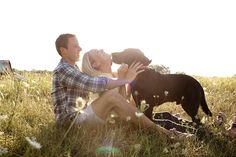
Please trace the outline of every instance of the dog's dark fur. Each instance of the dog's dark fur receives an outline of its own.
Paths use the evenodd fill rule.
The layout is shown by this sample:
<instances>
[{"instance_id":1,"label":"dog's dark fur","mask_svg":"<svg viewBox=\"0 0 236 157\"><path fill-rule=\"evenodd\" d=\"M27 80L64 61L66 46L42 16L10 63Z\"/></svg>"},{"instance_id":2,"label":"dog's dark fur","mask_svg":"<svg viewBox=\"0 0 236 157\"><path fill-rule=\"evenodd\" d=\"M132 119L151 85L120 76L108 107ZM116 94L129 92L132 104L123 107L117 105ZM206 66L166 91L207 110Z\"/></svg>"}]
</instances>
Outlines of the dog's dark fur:
<instances>
[{"instance_id":1,"label":"dog's dark fur","mask_svg":"<svg viewBox=\"0 0 236 157\"><path fill-rule=\"evenodd\" d=\"M197 80L190 76L182 74L161 74L153 69L148 68L143 72L137 75L136 79L131 83L131 92L134 99L137 105L140 105L141 100L145 100L150 106L144 113L148 118L152 119L152 115L153 107L157 105L161 105L162 103L169 102L176 102L176 104L181 104L182 107L191 118L193 122L200 123L200 120L196 116L198 112L199 104L207 115L212 116L212 114L207 105L203 88ZM118 64L125 63L129 65L134 61L140 61L142 64L142 60L144 60L146 65L148 59L144 55L143 53L140 53L140 50L135 53L137 49L133 49L132 54L128 51L124 51L120 53L121 54L117 53L112 56L114 62Z\"/></svg>"}]
</instances>

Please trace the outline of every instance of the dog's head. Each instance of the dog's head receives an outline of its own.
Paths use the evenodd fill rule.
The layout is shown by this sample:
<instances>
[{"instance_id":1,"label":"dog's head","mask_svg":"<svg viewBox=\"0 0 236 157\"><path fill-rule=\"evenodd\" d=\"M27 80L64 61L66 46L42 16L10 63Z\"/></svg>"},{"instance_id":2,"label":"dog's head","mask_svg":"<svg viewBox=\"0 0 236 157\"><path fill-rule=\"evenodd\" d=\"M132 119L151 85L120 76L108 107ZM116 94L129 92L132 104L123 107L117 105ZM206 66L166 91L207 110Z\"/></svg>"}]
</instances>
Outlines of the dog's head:
<instances>
[{"instance_id":1,"label":"dog's head","mask_svg":"<svg viewBox=\"0 0 236 157\"><path fill-rule=\"evenodd\" d=\"M153 60L149 60L144 54L141 50L133 48L128 48L126 49L121 52L115 52L111 54L112 56L112 61L117 64L121 64L123 63L128 64L129 67L133 62L139 62L143 64L144 66L148 66L151 62Z\"/></svg>"}]
</instances>

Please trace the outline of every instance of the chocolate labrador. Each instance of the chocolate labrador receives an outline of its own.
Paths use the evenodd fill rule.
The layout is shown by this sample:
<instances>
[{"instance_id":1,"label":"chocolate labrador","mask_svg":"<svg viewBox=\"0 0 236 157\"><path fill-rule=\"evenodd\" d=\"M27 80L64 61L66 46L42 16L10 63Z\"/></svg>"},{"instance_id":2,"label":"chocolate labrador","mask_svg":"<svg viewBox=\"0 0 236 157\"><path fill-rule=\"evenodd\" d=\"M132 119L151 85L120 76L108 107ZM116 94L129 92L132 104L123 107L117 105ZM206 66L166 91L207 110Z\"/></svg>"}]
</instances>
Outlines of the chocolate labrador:
<instances>
[{"instance_id":1,"label":"chocolate labrador","mask_svg":"<svg viewBox=\"0 0 236 157\"><path fill-rule=\"evenodd\" d=\"M147 68L143 73L138 74L134 81L130 84L131 88L131 92L136 104L140 105L141 101L145 100L149 107L144 113L148 118L153 119L152 117L153 107L160 105L166 102L176 102L176 104L180 104L184 110L191 118L193 122L200 123L200 119L197 117L198 109L200 105L205 114L212 116L212 114L208 107L206 102L205 97L204 91L200 83L194 78L190 76L183 74L161 74L153 69ZM113 62L118 64L125 63L131 65L135 60L142 63L147 66L152 62L144 54L143 52L138 49L129 48L121 52L112 53L112 58Z\"/></svg>"}]
</instances>

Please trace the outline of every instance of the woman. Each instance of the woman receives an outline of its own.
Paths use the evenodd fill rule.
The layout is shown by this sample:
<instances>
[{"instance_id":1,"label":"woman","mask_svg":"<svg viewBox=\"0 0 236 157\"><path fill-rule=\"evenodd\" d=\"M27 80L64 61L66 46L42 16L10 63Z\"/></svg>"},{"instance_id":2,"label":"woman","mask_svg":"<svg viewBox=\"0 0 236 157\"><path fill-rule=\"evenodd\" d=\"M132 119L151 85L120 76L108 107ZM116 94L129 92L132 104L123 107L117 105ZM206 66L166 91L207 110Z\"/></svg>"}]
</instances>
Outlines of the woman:
<instances>
[{"instance_id":1,"label":"woman","mask_svg":"<svg viewBox=\"0 0 236 157\"><path fill-rule=\"evenodd\" d=\"M118 70L116 74L112 72L112 68L111 67L112 63L111 56L103 51L103 50L92 49L84 54L82 62L82 71L87 74L91 76L103 76L114 77L123 78L128 68L128 65L124 64L121 65ZM191 126L190 125L189 127L189 122L184 122L179 118L170 114L171 113L165 112L161 112L163 113L157 113L155 119L153 120L152 121L161 126L169 130L175 128L177 131L186 133L187 132L194 133L195 129ZM114 91L122 93L120 94L127 99L128 102L130 100L134 103L131 103L135 105L134 101L132 101L132 98L127 98L127 91L125 86L123 86L118 89L113 89ZM101 64L101 62L98 62L97 59L99 57L104 59L105 60L110 60L107 65ZM99 96L100 95L96 95L95 94L94 99ZM182 125L183 123L188 125Z\"/></svg>"},{"instance_id":2,"label":"woman","mask_svg":"<svg viewBox=\"0 0 236 157\"><path fill-rule=\"evenodd\" d=\"M97 50L99 49L92 49L84 54L82 61L82 71L87 74L94 77L99 76L104 76L112 78L118 77L119 78L124 78L125 74L126 73L128 69L128 65L124 64L121 65L118 70L117 73L113 72L111 67L112 65L111 55L106 53L105 53L103 49ZM120 94L124 97L126 97L126 88L127 87L123 86L116 89L112 89L115 91L120 92ZM110 62L103 62L101 65L99 61L95 60L100 57L101 58L104 60L110 60ZM93 99L97 99L95 98L99 95L96 94L93 94ZM105 64L103 63L107 63L108 64Z\"/></svg>"}]
</instances>

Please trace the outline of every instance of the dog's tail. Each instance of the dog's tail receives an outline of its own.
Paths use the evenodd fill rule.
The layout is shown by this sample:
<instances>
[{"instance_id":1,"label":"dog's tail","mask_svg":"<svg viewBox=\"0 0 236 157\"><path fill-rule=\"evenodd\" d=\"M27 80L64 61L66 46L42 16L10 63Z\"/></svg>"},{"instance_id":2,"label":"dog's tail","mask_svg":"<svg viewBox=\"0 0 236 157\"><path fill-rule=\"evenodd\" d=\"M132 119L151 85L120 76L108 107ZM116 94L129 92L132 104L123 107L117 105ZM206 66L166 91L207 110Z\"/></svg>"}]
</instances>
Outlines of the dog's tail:
<instances>
[{"instance_id":1,"label":"dog's tail","mask_svg":"<svg viewBox=\"0 0 236 157\"><path fill-rule=\"evenodd\" d=\"M203 88L201 87L202 98L201 99L201 105L202 109L204 112L205 113L210 116L212 116L212 114L207 105L204 92Z\"/></svg>"}]
</instances>

